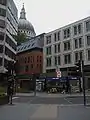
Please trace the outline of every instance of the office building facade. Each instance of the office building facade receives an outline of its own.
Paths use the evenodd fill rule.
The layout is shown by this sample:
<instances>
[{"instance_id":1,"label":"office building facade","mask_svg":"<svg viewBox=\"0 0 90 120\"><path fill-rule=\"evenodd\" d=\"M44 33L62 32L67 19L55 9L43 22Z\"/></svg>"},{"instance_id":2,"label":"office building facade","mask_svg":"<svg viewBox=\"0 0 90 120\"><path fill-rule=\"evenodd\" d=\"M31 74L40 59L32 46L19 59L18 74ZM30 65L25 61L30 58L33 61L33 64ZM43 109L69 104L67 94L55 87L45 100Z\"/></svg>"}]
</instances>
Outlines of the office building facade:
<instances>
[{"instance_id":1,"label":"office building facade","mask_svg":"<svg viewBox=\"0 0 90 120\"><path fill-rule=\"evenodd\" d=\"M90 69L90 17L86 17L88 18L83 19L68 25L53 31L45 34L44 39L43 57L43 64L44 62L43 69L43 73L49 73L50 76L56 76L56 69L58 68L61 72L62 76L68 76L68 74L70 70L70 68L75 67L75 63L79 61L77 60L84 60L84 65L85 63L86 68L88 68L88 73ZM88 74L85 76L88 80L87 85L88 83L90 87L90 76Z\"/></svg>"},{"instance_id":2,"label":"office building facade","mask_svg":"<svg viewBox=\"0 0 90 120\"><path fill-rule=\"evenodd\" d=\"M6 73L7 69L8 60L9 61L15 61L16 51L17 42L15 40L15 36L17 35L18 21L18 11L15 4L13 0L0 0L0 73Z\"/></svg>"}]
</instances>

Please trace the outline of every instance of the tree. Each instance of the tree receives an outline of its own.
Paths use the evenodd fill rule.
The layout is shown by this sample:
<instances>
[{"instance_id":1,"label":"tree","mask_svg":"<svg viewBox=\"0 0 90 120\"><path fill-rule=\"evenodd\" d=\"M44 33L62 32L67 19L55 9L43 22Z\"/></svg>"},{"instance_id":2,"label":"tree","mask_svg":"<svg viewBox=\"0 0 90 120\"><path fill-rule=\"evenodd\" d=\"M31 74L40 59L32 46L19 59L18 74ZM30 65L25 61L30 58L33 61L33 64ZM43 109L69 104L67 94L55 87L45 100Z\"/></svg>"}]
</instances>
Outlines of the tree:
<instances>
[{"instance_id":1,"label":"tree","mask_svg":"<svg viewBox=\"0 0 90 120\"><path fill-rule=\"evenodd\" d=\"M18 45L19 45L24 42L26 41L26 34L24 33L19 32L18 32L16 37L15 35L15 40L16 40Z\"/></svg>"}]
</instances>

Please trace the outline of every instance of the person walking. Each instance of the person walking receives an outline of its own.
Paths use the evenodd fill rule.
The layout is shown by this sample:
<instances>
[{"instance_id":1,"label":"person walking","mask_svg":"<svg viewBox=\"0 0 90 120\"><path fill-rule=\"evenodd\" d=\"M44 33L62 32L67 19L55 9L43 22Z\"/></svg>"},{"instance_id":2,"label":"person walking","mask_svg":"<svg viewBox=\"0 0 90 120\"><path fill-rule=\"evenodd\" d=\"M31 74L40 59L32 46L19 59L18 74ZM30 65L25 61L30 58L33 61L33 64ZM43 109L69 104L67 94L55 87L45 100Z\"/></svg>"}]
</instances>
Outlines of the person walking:
<instances>
[{"instance_id":1,"label":"person walking","mask_svg":"<svg viewBox=\"0 0 90 120\"><path fill-rule=\"evenodd\" d=\"M64 83L62 89L63 89L62 93L65 94L65 84Z\"/></svg>"}]
</instances>

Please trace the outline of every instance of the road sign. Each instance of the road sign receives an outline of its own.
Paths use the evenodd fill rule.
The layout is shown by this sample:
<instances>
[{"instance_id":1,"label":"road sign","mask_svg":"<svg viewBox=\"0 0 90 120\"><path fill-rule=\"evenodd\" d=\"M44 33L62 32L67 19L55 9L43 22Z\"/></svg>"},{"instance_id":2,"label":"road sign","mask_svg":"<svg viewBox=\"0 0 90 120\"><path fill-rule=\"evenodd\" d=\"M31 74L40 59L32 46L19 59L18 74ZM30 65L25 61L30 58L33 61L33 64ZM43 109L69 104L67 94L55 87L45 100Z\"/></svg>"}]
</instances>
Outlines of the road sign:
<instances>
[{"instance_id":1,"label":"road sign","mask_svg":"<svg viewBox=\"0 0 90 120\"><path fill-rule=\"evenodd\" d=\"M61 77L61 71L57 71L57 77Z\"/></svg>"}]
</instances>

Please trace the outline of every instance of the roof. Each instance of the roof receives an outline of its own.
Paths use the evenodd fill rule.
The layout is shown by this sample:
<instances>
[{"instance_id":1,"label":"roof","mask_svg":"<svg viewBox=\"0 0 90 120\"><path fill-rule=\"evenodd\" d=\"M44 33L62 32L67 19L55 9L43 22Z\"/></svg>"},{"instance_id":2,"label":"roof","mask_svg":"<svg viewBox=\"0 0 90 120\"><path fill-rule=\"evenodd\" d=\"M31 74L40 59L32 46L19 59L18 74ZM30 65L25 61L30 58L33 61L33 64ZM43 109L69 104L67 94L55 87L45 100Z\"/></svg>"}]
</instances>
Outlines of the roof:
<instances>
[{"instance_id":1,"label":"roof","mask_svg":"<svg viewBox=\"0 0 90 120\"><path fill-rule=\"evenodd\" d=\"M23 3L23 8L21 9L20 16L18 24L18 29L21 30L28 30L34 34L34 37L36 35L34 29L33 25L26 19L26 14L25 10L24 5Z\"/></svg>"},{"instance_id":2,"label":"roof","mask_svg":"<svg viewBox=\"0 0 90 120\"><path fill-rule=\"evenodd\" d=\"M44 40L44 34L41 34L31 39L30 40L23 43L17 47L17 53L23 52L29 50L36 48L41 48L39 49L43 48Z\"/></svg>"}]
</instances>

